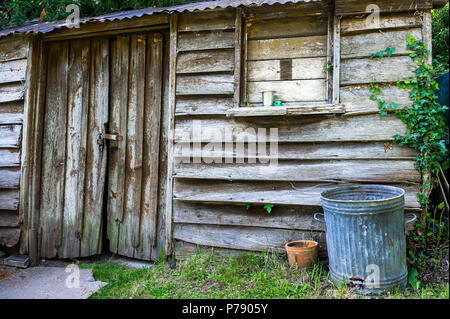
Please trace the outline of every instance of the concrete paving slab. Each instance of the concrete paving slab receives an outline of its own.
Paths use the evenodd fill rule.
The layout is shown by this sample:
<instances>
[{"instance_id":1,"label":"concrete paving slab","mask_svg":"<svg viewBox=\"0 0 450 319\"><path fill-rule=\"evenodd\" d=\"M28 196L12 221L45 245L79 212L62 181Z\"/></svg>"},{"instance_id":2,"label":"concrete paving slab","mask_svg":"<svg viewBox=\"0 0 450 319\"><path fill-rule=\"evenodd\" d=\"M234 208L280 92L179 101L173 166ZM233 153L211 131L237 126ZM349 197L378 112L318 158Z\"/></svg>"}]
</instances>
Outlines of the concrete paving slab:
<instances>
[{"instance_id":1,"label":"concrete paving slab","mask_svg":"<svg viewBox=\"0 0 450 319\"><path fill-rule=\"evenodd\" d=\"M95 280L92 273L92 269L80 269L74 265L67 267L32 267L25 269L21 269L10 267L4 267L0 272L0 299L86 299L107 283Z\"/></svg>"}]
</instances>

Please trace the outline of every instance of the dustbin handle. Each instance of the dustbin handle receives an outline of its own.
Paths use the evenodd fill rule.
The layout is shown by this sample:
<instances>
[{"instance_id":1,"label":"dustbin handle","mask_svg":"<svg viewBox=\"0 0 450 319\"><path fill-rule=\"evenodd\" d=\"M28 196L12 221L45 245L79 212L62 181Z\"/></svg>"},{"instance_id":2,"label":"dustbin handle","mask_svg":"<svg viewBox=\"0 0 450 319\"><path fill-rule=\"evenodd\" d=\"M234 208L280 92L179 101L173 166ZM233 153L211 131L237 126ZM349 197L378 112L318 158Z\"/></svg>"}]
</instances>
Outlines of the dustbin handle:
<instances>
[{"instance_id":1,"label":"dustbin handle","mask_svg":"<svg viewBox=\"0 0 450 319\"><path fill-rule=\"evenodd\" d=\"M318 216L320 215L324 216L324 214L319 212L316 212L313 217L314 219L315 220L320 222L324 222L324 220L319 219Z\"/></svg>"},{"instance_id":2,"label":"dustbin handle","mask_svg":"<svg viewBox=\"0 0 450 319\"><path fill-rule=\"evenodd\" d=\"M411 218L404 223L407 224L408 224L416 220L417 219L417 215L413 213L406 213L408 214L404 214L406 215L404 216L409 215L413 217Z\"/></svg>"}]
</instances>

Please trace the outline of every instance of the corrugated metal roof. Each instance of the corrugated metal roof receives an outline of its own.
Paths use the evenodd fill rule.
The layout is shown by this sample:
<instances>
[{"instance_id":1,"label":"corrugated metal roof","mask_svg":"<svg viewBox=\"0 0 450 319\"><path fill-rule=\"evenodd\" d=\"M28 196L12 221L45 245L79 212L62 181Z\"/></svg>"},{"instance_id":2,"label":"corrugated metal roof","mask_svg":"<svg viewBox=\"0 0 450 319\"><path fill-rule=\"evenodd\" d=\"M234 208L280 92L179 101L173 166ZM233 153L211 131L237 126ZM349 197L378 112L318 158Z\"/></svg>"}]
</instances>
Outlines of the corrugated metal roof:
<instances>
[{"instance_id":1,"label":"corrugated metal roof","mask_svg":"<svg viewBox=\"0 0 450 319\"><path fill-rule=\"evenodd\" d=\"M170 7L162 7L146 8L138 10L118 12L95 17L89 17L81 18L80 22L84 24L89 23L99 23L109 21L128 19L149 15L165 13L175 13L190 12L234 7L234 8L242 6L255 6L292 3L307 2L317 2L321 0L243 0L239 1L229 0L219 0L215 1L210 1L189 3ZM62 20L54 22L48 22L32 24L16 28L7 29L0 31L0 37L8 36L8 35L16 33L48 33L58 29L66 28L65 20Z\"/></svg>"}]
</instances>

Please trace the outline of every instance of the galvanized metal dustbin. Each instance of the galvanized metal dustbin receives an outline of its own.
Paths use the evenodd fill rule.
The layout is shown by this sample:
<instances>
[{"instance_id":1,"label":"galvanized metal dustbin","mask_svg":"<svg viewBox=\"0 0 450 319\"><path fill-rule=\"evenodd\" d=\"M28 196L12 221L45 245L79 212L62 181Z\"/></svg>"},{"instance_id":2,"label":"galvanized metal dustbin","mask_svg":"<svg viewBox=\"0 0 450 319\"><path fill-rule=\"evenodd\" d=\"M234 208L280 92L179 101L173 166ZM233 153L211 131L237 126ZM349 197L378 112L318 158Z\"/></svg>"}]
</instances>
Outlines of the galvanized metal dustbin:
<instances>
[{"instance_id":1,"label":"galvanized metal dustbin","mask_svg":"<svg viewBox=\"0 0 450 319\"><path fill-rule=\"evenodd\" d=\"M390 291L397 287L403 289L407 283L406 244L404 208L404 190L396 187L380 185L360 185L356 186L345 186L325 191L321 195L323 209L326 228L326 237L331 280L337 284L345 284L355 286L361 293L368 294ZM415 220L416 216L414 215L407 223ZM318 220L319 212L313 217Z\"/></svg>"}]
</instances>

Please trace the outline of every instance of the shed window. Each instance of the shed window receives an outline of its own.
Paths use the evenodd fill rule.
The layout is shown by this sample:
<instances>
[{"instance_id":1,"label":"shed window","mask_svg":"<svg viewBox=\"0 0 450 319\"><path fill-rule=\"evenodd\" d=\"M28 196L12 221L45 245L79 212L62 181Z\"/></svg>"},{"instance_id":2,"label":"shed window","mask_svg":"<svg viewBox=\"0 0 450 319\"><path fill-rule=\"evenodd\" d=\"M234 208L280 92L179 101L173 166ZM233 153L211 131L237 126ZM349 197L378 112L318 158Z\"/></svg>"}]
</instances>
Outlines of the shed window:
<instances>
[{"instance_id":1,"label":"shed window","mask_svg":"<svg viewBox=\"0 0 450 319\"><path fill-rule=\"evenodd\" d=\"M263 91L273 91L273 100L281 102L286 107L322 105L334 105L338 103L336 96L339 92L334 92L335 96L333 98L333 67L334 61L333 54L334 20L332 12L326 11L305 14L302 10L293 10L282 12L258 11L244 11L242 19L242 54L241 89L239 103L239 107L253 106L257 108L263 106Z\"/></svg>"}]
</instances>

